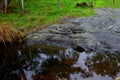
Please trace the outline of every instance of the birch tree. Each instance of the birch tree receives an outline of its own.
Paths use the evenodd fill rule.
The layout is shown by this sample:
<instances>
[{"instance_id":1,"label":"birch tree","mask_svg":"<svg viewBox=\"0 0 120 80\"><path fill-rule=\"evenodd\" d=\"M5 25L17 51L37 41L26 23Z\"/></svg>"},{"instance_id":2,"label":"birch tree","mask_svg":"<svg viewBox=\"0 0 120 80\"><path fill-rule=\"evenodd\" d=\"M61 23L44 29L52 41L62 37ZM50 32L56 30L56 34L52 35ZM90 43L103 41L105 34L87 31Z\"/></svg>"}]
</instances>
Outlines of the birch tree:
<instances>
[{"instance_id":1,"label":"birch tree","mask_svg":"<svg viewBox=\"0 0 120 80\"><path fill-rule=\"evenodd\" d=\"M8 12L8 7L11 1L12 0L2 0L4 1L0 0L0 11L6 13ZM20 14L21 16L24 12L24 0L18 0L20 9Z\"/></svg>"}]
</instances>

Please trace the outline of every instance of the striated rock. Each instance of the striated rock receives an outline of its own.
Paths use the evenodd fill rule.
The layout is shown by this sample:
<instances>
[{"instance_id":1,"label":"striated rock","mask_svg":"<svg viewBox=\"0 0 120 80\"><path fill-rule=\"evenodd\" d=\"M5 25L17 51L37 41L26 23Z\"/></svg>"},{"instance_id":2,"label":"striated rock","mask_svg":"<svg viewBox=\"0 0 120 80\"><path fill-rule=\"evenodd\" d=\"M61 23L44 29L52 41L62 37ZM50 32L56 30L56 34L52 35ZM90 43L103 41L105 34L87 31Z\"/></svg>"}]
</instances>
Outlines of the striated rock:
<instances>
[{"instance_id":1,"label":"striated rock","mask_svg":"<svg viewBox=\"0 0 120 80\"><path fill-rule=\"evenodd\" d=\"M120 9L112 9L109 8L105 9L96 9L97 15L92 16L90 17L72 18L67 18L67 23L65 24L55 24L46 28L45 29L34 33L27 36L26 39L26 44L28 45L39 44L43 44L53 46L69 48L71 47L74 48L80 48L81 50L84 49L87 51L92 50L92 51L105 52L110 52L114 53L115 52L119 52L120 50L120 15Z\"/></svg>"}]
</instances>

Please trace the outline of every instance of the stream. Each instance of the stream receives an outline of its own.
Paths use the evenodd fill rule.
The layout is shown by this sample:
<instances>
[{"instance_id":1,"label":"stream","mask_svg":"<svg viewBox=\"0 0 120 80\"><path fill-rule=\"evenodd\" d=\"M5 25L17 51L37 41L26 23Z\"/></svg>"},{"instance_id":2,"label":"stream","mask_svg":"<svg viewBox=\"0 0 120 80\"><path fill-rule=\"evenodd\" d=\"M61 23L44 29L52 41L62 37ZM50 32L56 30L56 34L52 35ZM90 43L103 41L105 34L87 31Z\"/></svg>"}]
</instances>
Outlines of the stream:
<instances>
[{"instance_id":1,"label":"stream","mask_svg":"<svg viewBox=\"0 0 120 80\"><path fill-rule=\"evenodd\" d=\"M20 45L20 47L17 46L11 47L0 48L0 53L2 54L0 57L0 79L3 80L113 80L118 77L120 76L120 53L107 53L109 52L104 53L92 51L84 52L86 51L80 52L75 50L71 48L65 48L49 46L41 45L31 45L33 46Z\"/></svg>"}]
</instances>

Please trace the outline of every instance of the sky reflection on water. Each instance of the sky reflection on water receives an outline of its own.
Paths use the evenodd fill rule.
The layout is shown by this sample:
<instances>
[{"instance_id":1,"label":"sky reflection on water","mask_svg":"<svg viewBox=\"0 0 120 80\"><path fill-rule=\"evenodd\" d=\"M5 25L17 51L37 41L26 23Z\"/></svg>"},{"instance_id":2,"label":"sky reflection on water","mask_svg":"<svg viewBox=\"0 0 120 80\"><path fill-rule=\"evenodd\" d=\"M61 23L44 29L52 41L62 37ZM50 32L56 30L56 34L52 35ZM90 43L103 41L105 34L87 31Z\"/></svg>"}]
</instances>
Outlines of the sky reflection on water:
<instances>
[{"instance_id":1,"label":"sky reflection on water","mask_svg":"<svg viewBox=\"0 0 120 80\"><path fill-rule=\"evenodd\" d=\"M69 80L113 80L117 77L120 76L120 53L104 53L86 52L78 52L69 47L69 49L59 48L48 46L34 45L36 46L24 47L13 50L1 50L2 53L4 53L3 58L1 55L1 60L2 64L1 68L0 73L2 73L1 77L2 80L10 80L16 78L14 77L13 77L10 79L7 78L12 76L7 74L11 74L10 72L8 73L7 69L12 69L8 71L14 72L12 71L14 71L16 75L18 70L19 73L19 77L17 77L21 80L20 77L21 76L20 74L25 74L26 78L29 80ZM13 53L18 54L18 57L20 61L19 65L18 63L19 62L13 61L10 63L4 64L3 66L4 61L9 62L10 58L8 57L4 57L7 55L11 56L13 59L14 60ZM12 67L8 66L12 64L15 64L14 68L10 68ZM22 65L22 69L18 66L21 64ZM12 51L8 53L8 51ZM2 69L4 69L4 71L3 71ZM23 72L20 71L22 71L23 70ZM23 76L25 75L21 75ZM6 75L8 76L5 76ZM4 72L4 74L3 73Z\"/></svg>"}]
</instances>

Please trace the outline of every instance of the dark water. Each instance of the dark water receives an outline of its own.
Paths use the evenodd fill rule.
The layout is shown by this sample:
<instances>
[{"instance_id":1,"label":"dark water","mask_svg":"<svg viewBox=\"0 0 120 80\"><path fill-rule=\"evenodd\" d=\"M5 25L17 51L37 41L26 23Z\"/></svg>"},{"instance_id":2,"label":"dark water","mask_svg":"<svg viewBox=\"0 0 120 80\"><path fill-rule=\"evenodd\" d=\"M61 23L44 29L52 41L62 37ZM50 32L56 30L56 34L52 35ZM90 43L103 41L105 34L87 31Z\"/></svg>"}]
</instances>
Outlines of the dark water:
<instances>
[{"instance_id":1,"label":"dark water","mask_svg":"<svg viewBox=\"0 0 120 80\"><path fill-rule=\"evenodd\" d=\"M19 47L18 46L2 48L0 48L0 55L1 53L0 60L0 80L114 80L115 78L120 76L120 53L104 53L86 52L80 52L76 51L71 48L67 49L63 48L58 48L49 46L39 45L32 46L28 47L23 45Z\"/></svg>"}]
</instances>

